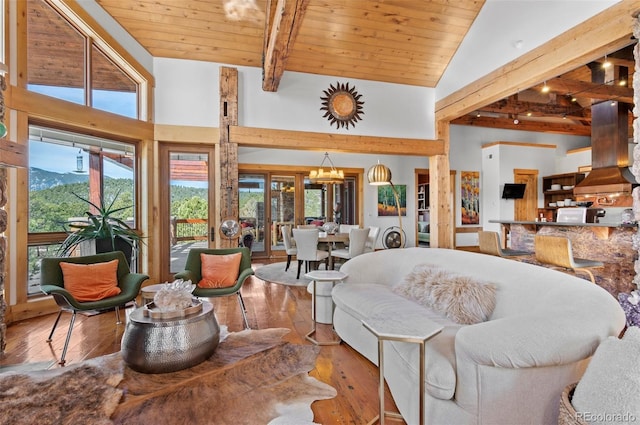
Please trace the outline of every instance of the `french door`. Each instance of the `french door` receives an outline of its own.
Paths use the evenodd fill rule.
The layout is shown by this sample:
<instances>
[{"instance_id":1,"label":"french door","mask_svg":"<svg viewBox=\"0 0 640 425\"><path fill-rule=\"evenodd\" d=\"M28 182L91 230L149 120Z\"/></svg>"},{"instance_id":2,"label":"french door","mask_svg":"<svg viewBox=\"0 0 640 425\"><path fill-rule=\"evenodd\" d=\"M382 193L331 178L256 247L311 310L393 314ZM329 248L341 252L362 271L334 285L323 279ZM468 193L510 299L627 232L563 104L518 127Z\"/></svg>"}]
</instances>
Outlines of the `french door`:
<instances>
[{"instance_id":1,"label":"french door","mask_svg":"<svg viewBox=\"0 0 640 425\"><path fill-rule=\"evenodd\" d=\"M162 144L160 148L160 192L160 212L162 227L160 242L161 258L161 281L173 281L173 274L183 270L189 250L196 247L206 248L213 246L215 216L214 191L215 185L213 167L214 149L197 146Z\"/></svg>"}]
</instances>

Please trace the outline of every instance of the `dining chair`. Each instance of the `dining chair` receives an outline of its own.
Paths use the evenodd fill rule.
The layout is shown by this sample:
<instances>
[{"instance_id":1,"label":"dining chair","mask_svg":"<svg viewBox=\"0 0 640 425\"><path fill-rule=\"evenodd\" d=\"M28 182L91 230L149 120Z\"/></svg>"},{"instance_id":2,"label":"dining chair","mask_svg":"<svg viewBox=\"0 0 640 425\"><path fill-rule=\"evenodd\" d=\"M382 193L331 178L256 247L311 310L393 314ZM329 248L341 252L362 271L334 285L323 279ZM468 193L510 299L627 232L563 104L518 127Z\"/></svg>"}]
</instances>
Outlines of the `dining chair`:
<instances>
[{"instance_id":1,"label":"dining chair","mask_svg":"<svg viewBox=\"0 0 640 425\"><path fill-rule=\"evenodd\" d=\"M571 242L568 238L559 236L540 235L536 235L534 240L536 260L540 263L550 265L554 268L572 269L575 272L581 271L589 275L591 282L595 284L595 278L590 269L604 267L604 263L599 261L592 260L573 257Z\"/></svg>"},{"instance_id":2,"label":"dining chair","mask_svg":"<svg viewBox=\"0 0 640 425\"><path fill-rule=\"evenodd\" d=\"M530 252L506 248L502 248L498 232L492 231L478 231L479 247L480 252L501 257L512 257L532 254Z\"/></svg>"},{"instance_id":3,"label":"dining chair","mask_svg":"<svg viewBox=\"0 0 640 425\"><path fill-rule=\"evenodd\" d=\"M67 351L75 321L77 312L114 309L116 313L116 323L121 325L119 307L131 301L135 300L139 293L142 283L150 276L131 272L125 257L121 250L93 255L69 257L47 257L41 259L40 282L40 288L46 295L51 295L60 308L59 312L46 342L51 342L53 335L63 311L67 311L72 313L62 354L59 363L64 365ZM118 289L117 294L99 298L97 285L100 281L105 283L109 273L113 273L114 269L107 270L105 267L116 259L115 274Z\"/></svg>"},{"instance_id":4,"label":"dining chair","mask_svg":"<svg viewBox=\"0 0 640 425\"><path fill-rule=\"evenodd\" d=\"M361 227L359 225L347 224L341 224L340 223L338 232L341 233L349 233L352 228L357 228Z\"/></svg>"},{"instance_id":5,"label":"dining chair","mask_svg":"<svg viewBox=\"0 0 640 425\"><path fill-rule=\"evenodd\" d=\"M380 229L378 226L370 226L369 228L369 232L365 246L364 252L371 252L375 251L375 248Z\"/></svg>"},{"instance_id":6,"label":"dining chair","mask_svg":"<svg viewBox=\"0 0 640 425\"><path fill-rule=\"evenodd\" d=\"M250 329L247 318L245 305L241 293L241 288L248 277L254 274L251 264L251 253L249 249L245 247L239 247L237 248L209 249L210 248L191 248L188 253L184 270L174 275L174 279L191 280L192 283L197 284L203 280L203 272L202 268L203 260L201 254L226 256L241 253L241 257L235 280L229 286L217 287L206 287L196 286L192 294L197 297L208 298L224 296L230 296L236 293L245 328Z\"/></svg>"},{"instance_id":7,"label":"dining chair","mask_svg":"<svg viewBox=\"0 0 640 425\"><path fill-rule=\"evenodd\" d=\"M286 271L289 269L292 256L297 255L297 248L295 245L291 235L291 226L286 225L281 227L281 231L283 239L283 242L287 256L287 260L285 270Z\"/></svg>"},{"instance_id":8,"label":"dining chair","mask_svg":"<svg viewBox=\"0 0 640 425\"><path fill-rule=\"evenodd\" d=\"M364 253L367 240L369 236L370 229L368 228L352 228L349 232L349 244L348 248L340 249L336 249L332 251L331 256L334 257L348 260Z\"/></svg>"},{"instance_id":9,"label":"dining chair","mask_svg":"<svg viewBox=\"0 0 640 425\"><path fill-rule=\"evenodd\" d=\"M297 250L297 258L298 262L297 279L300 279L300 272L302 263L305 262L305 272L310 272L310 266L316 265L319 262L325 260L327 264L329 255L327 251L318 250L319 229L301 229L297 228L292 230Z\"/></svg>"}]
</instances>

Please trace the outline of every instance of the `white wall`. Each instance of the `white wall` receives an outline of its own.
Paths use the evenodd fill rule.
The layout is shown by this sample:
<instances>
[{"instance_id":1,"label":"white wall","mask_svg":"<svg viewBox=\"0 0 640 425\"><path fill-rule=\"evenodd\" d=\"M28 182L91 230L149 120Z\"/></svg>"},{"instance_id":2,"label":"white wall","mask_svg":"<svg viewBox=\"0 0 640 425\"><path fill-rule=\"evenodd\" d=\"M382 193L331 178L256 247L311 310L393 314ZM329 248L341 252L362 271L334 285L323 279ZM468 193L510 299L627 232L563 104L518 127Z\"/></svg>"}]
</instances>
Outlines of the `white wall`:
<instances>
[{"instance_id":1,"label":"white wall","mask_svg":"<svg viewBox=\"0 0 640 425\"><path fill-rule=\"evenodd\" d=\"M238 69L239 126L357 135L406 138L431 139L435 138L434 121L434 89L289 72L284 72L278 92L266 92L261 89L262 75L259 68L231 66ZM219 68L226 65L207 62L161 58L154 58L154 71L156 79L155 103L157 124L185 125L217 127L219 123ZM331 85L335 86L338 81L354 86L364 103L362 119L348 129L331 126L321 110L323 93Z\"/></svg>"}]
</instances>

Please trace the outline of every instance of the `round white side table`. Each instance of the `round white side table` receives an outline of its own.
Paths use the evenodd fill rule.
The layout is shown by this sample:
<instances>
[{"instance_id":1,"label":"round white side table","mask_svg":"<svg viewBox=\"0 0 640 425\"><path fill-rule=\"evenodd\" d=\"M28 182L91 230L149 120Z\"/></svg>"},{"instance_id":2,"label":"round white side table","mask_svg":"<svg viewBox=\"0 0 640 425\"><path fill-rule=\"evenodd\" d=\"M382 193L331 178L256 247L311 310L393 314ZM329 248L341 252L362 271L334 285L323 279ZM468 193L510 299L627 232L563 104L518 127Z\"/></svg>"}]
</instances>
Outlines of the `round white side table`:
<instances>
[{"instance_id":1,"label":"round white side table","mask_svg":"<svg viewBox=\"0 0 640 425\"><path fill-rule=\"evenodd\" d=\"M310 332L304 336L306 339L317 345L337 345L341 343L340 338L328 341L319 341L313 336L316 332L317 321L316 318L318 309L317 308L317 282L330 282L332 286L344 280L348 275L343 272L331 270L316 270L305 274L305 277L312 280L313 288L312 297L313 309L312 307L313 315L312 319L313 321L313 326ZM330 303L331 301L332 311L334 306L332 298L330 296ZM335 330L333 330L333 325L331 325L334 333L335 335Z\"/></svg>"}]
</instances>

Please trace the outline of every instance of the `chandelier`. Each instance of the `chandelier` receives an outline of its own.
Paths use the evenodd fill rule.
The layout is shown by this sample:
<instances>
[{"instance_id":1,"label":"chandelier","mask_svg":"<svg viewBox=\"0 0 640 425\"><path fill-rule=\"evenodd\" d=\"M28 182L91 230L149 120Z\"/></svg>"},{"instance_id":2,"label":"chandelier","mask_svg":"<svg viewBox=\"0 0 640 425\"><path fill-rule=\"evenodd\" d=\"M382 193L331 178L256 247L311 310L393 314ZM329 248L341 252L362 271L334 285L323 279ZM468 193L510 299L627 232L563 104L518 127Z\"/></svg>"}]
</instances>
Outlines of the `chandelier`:
<instances>
[{"instance_id":1,"label":"chandelier","mask_svg":"<svg viewBox=\"0 0 640 425\"><path fill-rule=\"evenodd\" d=\"M322 162L317 170L312 170L309 175L310 183L317 184L340 184L344 183L344 174L343 170L338 170L336 169L327 152L325 152L323 161ZM322 167L327 160L331 166L331 169L326 170Z\"/></svg>"}]
</instances>

